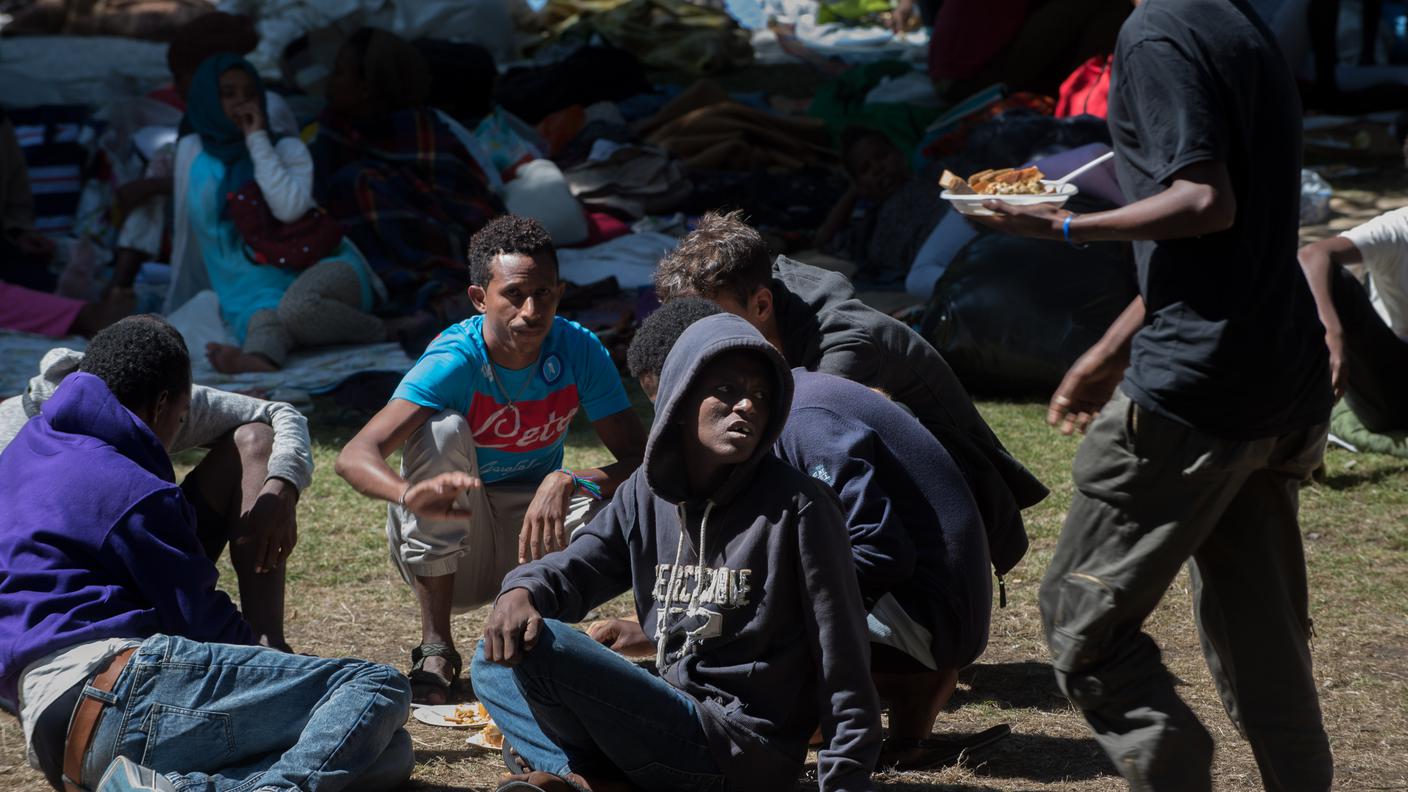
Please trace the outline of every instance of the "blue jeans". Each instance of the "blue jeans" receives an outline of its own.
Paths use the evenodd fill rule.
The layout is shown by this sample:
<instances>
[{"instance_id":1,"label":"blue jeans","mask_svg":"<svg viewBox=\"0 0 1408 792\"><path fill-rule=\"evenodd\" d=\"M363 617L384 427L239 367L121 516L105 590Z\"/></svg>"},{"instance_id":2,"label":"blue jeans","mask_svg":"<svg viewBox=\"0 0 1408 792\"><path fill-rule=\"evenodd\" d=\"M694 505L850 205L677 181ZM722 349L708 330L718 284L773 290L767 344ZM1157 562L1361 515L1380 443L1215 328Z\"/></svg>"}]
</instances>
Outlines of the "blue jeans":
<instances>
[{"instance_id":1,"label":"blue jeans","mask_svg":"<svg viewBox=\"0 0 1408 792\"><path fill-rule=\"evenodd\" d=\"M84 694L106 702L84 763L83 778L92 786L113 759L120 755L163 773L182 791L243 792L266 789L317 792L346 789L375 790L396 788L408 778L415 762L410 737L403 727L409 711L410 689L407 679L390 667L354 659L327 659L288 654L265 648L204 643L159 634L142 643L108 694L86 687Z\"/></svg>"},{"instance_id":2,"label":"blue jeans","mask_svg":"<svg viewBox=\"0 0 1408 792\"><path fill-rule=\"evenodd\" d=\"M572 771L586 776L624 777L639 788L655 791L723 792L728 786L710 753L695 702L688 696L583 634L555 620L546 620L537 644L515 668L485 661L481 644L472 662L473 688L504 734L506 742L533 768L564 776Z\"/></svg>"}]
</instances>

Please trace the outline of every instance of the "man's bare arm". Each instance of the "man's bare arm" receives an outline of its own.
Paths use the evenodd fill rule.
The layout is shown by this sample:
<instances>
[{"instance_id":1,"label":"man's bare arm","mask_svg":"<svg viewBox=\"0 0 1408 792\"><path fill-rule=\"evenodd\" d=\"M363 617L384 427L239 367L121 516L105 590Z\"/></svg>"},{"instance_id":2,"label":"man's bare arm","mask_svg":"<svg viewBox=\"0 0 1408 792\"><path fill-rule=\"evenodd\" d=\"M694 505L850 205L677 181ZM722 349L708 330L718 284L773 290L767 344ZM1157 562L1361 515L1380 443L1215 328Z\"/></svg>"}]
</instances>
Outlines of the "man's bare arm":
<instances>
[{"instance_id":1,"label":"man's bare arm","mask_svg":"<svg viewBox=\"0 0 1408 792\"><path fill-rule=\"evenodd\" d=\"M1307 245L1299 251L1298 258L1316 304L1318 315L1324 327L1331 360L1332 386L1337 397L1343 395L1348 374L1344 353L1343 327L1333 301L1333 278L1334 266L1361 262L1363 258L1360 250L1348 238L1338 236Z\"/></svg>"},{"instance_id":2,"label":"man's bare arm","mask_svg":"<svg viewBox=\"0 0 1408 792\"><path fill-rule=\"evenodd\" d=\"M995 200L983 202L985 207L995 212L995 216L971 218L993 228L1035 238L1064 239L1065 220L1070 217L1069 234L1071 242L1164 240L1195 237L1227 230L1235 221L1237 209L1236 199L1225 164L1218 161L1204 161L1186 167L1169 177L1167 189L1155 195L1113 210L1079 215L1050 205L1016 206Z\"/></svg>"},{"instance_id":3,"label":"man's bare arm","mask_svg":"<svg viewBox=\"0 0 1408 792\"><path fill-rule=\"evenodd\" d=\"M593 422L592 426L604 446L611 452L616 461L603 467L574 471L576 476L593 482L601 488L603 497L610 497L618 486L626 480L643 462L647 433L634 409L627 409Z\"/></svg>"}]
</instances>

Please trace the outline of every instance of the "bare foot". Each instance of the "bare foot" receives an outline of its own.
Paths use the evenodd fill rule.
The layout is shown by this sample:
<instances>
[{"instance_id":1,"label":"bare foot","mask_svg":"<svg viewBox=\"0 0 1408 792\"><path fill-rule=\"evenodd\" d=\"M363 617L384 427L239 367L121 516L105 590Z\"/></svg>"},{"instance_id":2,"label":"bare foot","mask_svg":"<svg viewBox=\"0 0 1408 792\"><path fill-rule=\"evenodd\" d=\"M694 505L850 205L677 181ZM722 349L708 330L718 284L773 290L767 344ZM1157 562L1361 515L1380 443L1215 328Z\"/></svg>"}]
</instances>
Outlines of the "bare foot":
<instances>
[{"instance_id":1,"label":"bare foot","mask_svg":"<svg viewBox=\"0 0 1408 792\"><path fill-rule=\"evenodd\" d=\"M278 371L279 367L262 355L244 352L236 346L213 343L207 344L206 353L211 366L221 373L232 374L248 372L269 372Z\"/></svg>"}]
</instances>

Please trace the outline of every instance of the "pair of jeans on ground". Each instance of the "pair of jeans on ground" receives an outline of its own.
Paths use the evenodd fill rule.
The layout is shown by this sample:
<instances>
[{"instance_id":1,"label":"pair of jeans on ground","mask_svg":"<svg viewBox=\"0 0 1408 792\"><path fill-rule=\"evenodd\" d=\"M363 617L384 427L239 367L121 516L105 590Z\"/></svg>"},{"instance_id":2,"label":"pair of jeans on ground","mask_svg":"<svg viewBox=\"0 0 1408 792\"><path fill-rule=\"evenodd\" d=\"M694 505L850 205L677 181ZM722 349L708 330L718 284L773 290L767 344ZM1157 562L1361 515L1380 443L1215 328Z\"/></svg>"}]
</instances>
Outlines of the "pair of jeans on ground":
<instances>
[{"instance_id":1,"label":"pair of jeans on ground","mask_svg":"<svg viewBox=\"0 0 1408 792\"><path fill-rule=\"evenodd\" d=\"M128 662L110 693L85 686L83 694L106 702L83 764L83 777L91 787L118 755L167 775L179 789L204 792L378 790L396 788L408 778L414 765L413 747L405 726L411 691L405 678L388 666L352 659L328 659L289 654L259 647L202 643L160 634L144 641Z\"/></svg>"},{"instance_id":2,"label":"pair of jeans on ground","mask_svg":"<svg viewBox=\"0 0 1408 792\"><path fill-rule=\"evenodd\" d=\"M1209 791L1213 740L1175 691L1175 681L1162 664L1157 645L1141 628L1185 562L1190 560L1194 611L1203 652L1226 711L1252 747L1266 790L1328 790L1333 766L1311 666L1306 568L1297 517L1299 487L1320 463L1327 433L1324 425L1248 442L1217 439L1139 408L1122 392L1102 410L1078 452L1072 469L1076 491L1040 596L1043 621L1060 688L1083 712L1098 741L1135 790Z\"/></svg>"},{"instance_id":3,"label":"pair of jeans on ground","mask_svg":"<svg viewBox=\"0 0 1408 792\"><path fill-rule=\"evenodd\" d=\"M471 676L474 689L511 746L531 768L564 776L571 772L593 777L626 778L637 788L661 792L725 792L727 784L710 753L695 701L664 681L561 622L546 619L535 646L514 668L485 661L481 645L474 657Z\"/></svg>"}]
</instances>

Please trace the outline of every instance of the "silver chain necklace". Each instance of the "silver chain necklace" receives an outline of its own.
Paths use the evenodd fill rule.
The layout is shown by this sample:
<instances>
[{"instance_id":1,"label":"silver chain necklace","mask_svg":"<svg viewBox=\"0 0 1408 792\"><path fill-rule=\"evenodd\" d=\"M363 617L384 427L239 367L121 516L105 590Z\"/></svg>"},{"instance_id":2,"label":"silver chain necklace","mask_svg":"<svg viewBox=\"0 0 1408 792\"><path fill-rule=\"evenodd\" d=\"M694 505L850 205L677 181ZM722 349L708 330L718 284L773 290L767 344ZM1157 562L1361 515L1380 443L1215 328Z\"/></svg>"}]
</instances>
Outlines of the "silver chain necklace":
<instances>
[{"instance_id":1,"label":"silver chain necklace","mask_svg":"<svg viewBox=\"0 0 1408 792\"><path fill-rule=\"evenodd\" d=\"M506 388L497 373L497 368L491 358L488 359L488 366L492 379L507 403L506 407L513 412L515 424L509 434L516 435L521 427L521 417L519 409L516 403L526 390L536 376L541 363L541 352L529 375L514 395L510 396Z\"/></svg>"}]
</instances>

